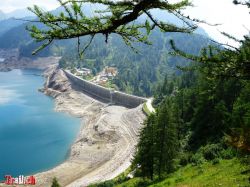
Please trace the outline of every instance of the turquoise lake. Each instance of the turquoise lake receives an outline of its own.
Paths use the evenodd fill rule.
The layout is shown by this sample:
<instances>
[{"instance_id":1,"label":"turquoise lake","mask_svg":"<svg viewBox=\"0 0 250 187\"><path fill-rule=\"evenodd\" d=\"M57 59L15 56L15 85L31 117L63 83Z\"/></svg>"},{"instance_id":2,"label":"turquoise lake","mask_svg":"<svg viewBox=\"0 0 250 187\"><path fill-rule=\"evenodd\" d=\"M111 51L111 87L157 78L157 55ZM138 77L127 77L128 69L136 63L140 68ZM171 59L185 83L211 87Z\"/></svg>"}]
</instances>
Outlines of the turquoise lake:
<instances>
[{"instance_id":1,"label":"turquoise lake","mask_svg":"<svg viewBox=\"0 0 250 187\"><path fill-rule=\"evenodd\" d=\"M38 89L43 87L44 79L42 76L38 76L42 72L35 70L14 70L10 72L0 72L0 157L0 179L3 179L4 175L9 174L13 176L26 175L32 174L52 168L66 160L71 146L75 139L80 126L80 119L72 117L64 113L55 112L53 99L39 92Z\"/></svg>"}]
</instances>

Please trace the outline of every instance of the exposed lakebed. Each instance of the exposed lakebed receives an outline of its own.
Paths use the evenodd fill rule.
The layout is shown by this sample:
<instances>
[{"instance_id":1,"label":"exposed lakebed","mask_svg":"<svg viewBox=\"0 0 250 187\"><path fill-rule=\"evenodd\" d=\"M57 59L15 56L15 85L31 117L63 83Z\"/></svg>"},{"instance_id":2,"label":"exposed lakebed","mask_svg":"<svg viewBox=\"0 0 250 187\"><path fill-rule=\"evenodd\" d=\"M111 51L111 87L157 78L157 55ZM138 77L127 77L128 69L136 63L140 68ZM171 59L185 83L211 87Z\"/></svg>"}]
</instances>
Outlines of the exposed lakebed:
<instances>
[{"instance_id":1,"label":"exposed lakebed","mask_svg":"<svg viewBox=\"0 0 250 187\"><path fill-rule=\"evenodd\" d=\"M23 175L27 175L46 170L52 168L66 160L71 146L75 139L80 126L80 119L75 118L63 113L56 112L54 109L54 103L52 98L46 96L42 93L38 92L38 88L42 87L45 79L41 76L38 75L42 72L34 70L15 70L8 72L0 72L0 148L0 180L7 174L14 176Z\"/></svg>"}]
</instances>

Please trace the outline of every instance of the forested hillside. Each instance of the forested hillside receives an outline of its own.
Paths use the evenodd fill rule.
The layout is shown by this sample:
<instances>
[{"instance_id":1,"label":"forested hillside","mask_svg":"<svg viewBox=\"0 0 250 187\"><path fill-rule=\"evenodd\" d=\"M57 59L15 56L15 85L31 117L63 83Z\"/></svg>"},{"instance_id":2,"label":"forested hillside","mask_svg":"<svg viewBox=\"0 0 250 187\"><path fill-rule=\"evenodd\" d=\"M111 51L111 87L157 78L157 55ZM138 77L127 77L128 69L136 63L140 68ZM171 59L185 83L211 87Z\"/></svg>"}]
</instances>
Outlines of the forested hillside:
<instances>
[{"instance_id":1,"label":"forested hillside","mask_svg":"<svg viewBox=\"0 0 250 187\"><path fill-rule=\"evenodd\" d=\"M137 53L126 45L118 35L111 35L107 44L105 43L103 34L96 36L89 48L86 51L83 59L80 59L77 50L77 40L64 40L56 41L47 48L39 53L35 56L32 56L32 52L42 44L34 42L25 28L32 23L25 23L17 27L11 29L0 37L0 48L10 49L11 48L19 48L21 56L35 58L41 56L49 56L51 55L62 56L60 64L62 68L76 66L91 68L94 73L98 73L106 66L113 66L117 67L119 72L117 77L112 82L119 89L128 93L132 93L136 95L145 96L152 96L157 84L163 81L166 75L171 76L176 73L177 75L181 73L176 67L177 65L184 66L188 65L188 61L184 58L173 56L168 53L171 51L170 40L174 40L179 47L184 51L193 54L199 54L201 49L212 42L208 39L204 30L200 29L198 33L202 34L167 33L163 33L158 30L153 30L149 39L152 45L149 45L138 43L135 46ZM88 37L81 38L82 48L87 41ZM172 22L179 24L177 17L170 17ZM36 24L41 29L45 27L40 24ZM55 13L60 12L61 9L56 9Z\"/></svg>"},{"instance_id":2,"label":"forested hillside","mask_svg":"<svg viewBox=\"0 0 250 187\"><path fill-rule=\"evenodd\" d=\"M11 29L20 26L18 25L22 25L24 22L20 20L17 20L13 18L8 18L10 19L5 19L0 21L0 36L7 32ZM29 19L28 17L27 19Z\"/></svg>"},{"instance_id":3,"label":"forested hillside","mask_svg":"<svg viewBox=\"0 0 250 187\"><path fill-rule=\"evenodd\" d=\"M23 25L23 24L27 22L24 20L31 20L35 18L33 13L29 11L27 10L29 9L18 9L16 10L8 13L4 13L0 11L0 37L7 32L12 29L16 27L19 27L19 29L22 28L18 26ZM2 48L3 47L7 47L7 45L4 45L3 42L5 42L5 40L2 40ZM10 33L9 36L12 36L13 33ZM6 36L8 37L8 33ZM24 34L23 32L22 34ZM9 43L8 45L10 45Z\"/></svg>"},{"instance_id":4,"label":"forested hillside","mask_svg":"<svg viewBox=\"0 0 250 187\"><path fill-rule=\"evenodd\" d=\"M73 65L83 67L87 67L92 69L95 74L107 66L113 66L117 67L119 72L117 77L112 82L117 85L120 90L142 96L151 96L155 87L159 82L163 81L167 73L170 76L175 73L180 74L180 72L176 67L177 65L184 66L188 65L188 60L178 57L170 55L171 48L169 40L174 39L179 47L186 52L193 54L199 54L201 49L211 43L209 39L204 36L197 34L192 35L180 33L162 33L158 30L154 30L150 37L151 45L147 45L139 43L134 46L139 51L137 53L125 45L119 36L113 35L111 36L107 44L104 41L102 36L96 38L85 52L83 60L79 59L75 43L72 43L70 50L66 50L61 61L61 66L64 67Z\"/></svg>"},{"instance_id":5,"label":"forested hillside","mask_svg":"<svg viewBox=\"0 0 250 187\"><path fill-rule=\"evenodd\" d=\"M164 82L157 87L155 95L154 104L157 109L156 113L150 114L144 124L145 125L140 134L140 139L130 172L134 173L135 179L129 179L121 175L114 180L92 186L129 186L133 187L142 186L212 186L249 186L250 182L249 174L250 159L249 155L250 149L250 135L249 131L250 119L250 85L249 81L250 77L249 65L250 53L250 39L247 35L241 46L237 51L226 49L220 49L208 48L201 53L199 57L185 54L189 58L196 59L196 61L191 63L189 67L184 70L181 76L170 78L166 76ZM182 53L176 48L177 53Z\"/></svg>"}]
</instances>

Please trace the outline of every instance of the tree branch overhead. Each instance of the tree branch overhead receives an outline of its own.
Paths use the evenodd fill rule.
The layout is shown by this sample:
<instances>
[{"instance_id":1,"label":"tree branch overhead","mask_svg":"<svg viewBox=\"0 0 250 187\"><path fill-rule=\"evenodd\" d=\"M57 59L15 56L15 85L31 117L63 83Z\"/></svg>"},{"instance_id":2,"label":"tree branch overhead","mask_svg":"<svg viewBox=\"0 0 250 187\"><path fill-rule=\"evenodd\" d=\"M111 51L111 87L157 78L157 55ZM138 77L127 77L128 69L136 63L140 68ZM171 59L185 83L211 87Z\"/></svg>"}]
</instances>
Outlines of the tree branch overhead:
<instances>
[{"instance_id":1,"label":"tree branch overhead","mask_svg":"<svg viewBox=\"0 0 250 187\"><path fill-rule=\"evenodd\" d=\"M46 26L46 29L39 29L34 25L27 28L31 35L36 41L45 43L33 54L46 47L48 43L50 43L55 40L76 38L89 35L94 36L97 34L103 34L106 38L106 42L109 35L113 33L121 36L125 43L131 47L133 42L142 42L149 45L148 36L151 30L155 29L157 27L164 32L184 32L189 33L198 27L186 17L179 13L188 6L192 6L189 0L183 0L177 3L172 4L167 1L161 0L137 0L131 1L123 0L119 1L105 0L58 0L64 11L57 15L44 11L37 6L28 9L31 11L38 17L38 22L39 22ZM176 26L167 22L159 21L149 11L153 9L157 9L178 15L178 18L182 20L185 24L185 26L181 27ZM83 9L86 4L95 4L104 8L100 10L95 10L94 16L85 15ZM135 22L143 14L147 16L147 21L144 23ZM82 52L87 48L85 46ZM143 29L147 31L143 33ZM88 47L90 44L85 45Z\"/></svg>"}]
</instances>

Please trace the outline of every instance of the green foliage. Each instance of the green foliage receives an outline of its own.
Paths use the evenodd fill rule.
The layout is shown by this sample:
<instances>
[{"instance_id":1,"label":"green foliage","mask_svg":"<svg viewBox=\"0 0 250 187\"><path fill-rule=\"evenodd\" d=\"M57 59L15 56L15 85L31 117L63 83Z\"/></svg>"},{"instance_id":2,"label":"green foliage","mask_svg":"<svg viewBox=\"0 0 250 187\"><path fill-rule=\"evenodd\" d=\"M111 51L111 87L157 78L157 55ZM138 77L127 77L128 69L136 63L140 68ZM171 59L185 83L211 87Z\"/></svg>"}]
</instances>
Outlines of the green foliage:
<instances>
[{"instance_id":1,"label":"green foliage","mask_svg":"<svg viewBox=\"0 0 250 187\"><path fill-rule=\"evenodd\" d=\"M244 154L248 154L250 149L249 112L250 103L249 96L249 84L248 75L250 71L245 71L248 67L247 62L249 51L250 42L248 36L241 47L237 51L233 51L226 49L217 51L216 55L212 54L212 47L210 52L210 56L207 55L208 51L205 50L201 51L200 62L192 62L191 66L183 68L184 74L180 77L173 77L170 79L166 76L164 82L157 88L156 95L155 105L158 106L154 131L156 133L155 140L159 142L158 146L154 146L155 156L156 160L153 165L155 169L153 173L161 178L163 171L171 174L176 158L179 165L185 165L189 162L198 167L211 160L213 165L219 165L222 158L229 159L238 156L234 149L227 146L231 145L236 148L243 151ZM137 155L141 155L143 150L150 145L144 140L148 140L149 134L145 137L146 133L141 135L142 139L139 142L144 142L138 150ZM171 140L165 142L165 137L175 137L173 133L169 136L175 126L177 137L172 143ZM174 155L171 145L175 146L176 150L180 149L180 155ZM166 164L162 162L162 152L171 163ZM178 177L175 182L181 183L183 179ZM170 154L164 151L165 147L169 147ZM200 170L198 175L203 175L204 170ZM141 171L143 177L144 168L142 166ZM148 162L147 158L141 157L145 160L144 163ZM167 164L169 171L164 169ZM135 159L135 163L141 163ZM173 126L168 126L171 124L176 124ZM195 57L191 55L189 58ZM145 129L149 128L146 125ZM192 60L199 60L195 58Z\"/></svg>"},{"instance_id":2,"label":"green foliage","mask_svg":"<svg viewBox=\"0 0 250 187\"><path fill-rule=\"evenodd\" d=\"M196 62L200 62L201 66L199 67L199 71L205 74L209 80L213 80L227 78L233 78L246 80L250 80L250 60L249 62L250 54L250 40L249 36L244 36L244 40L238 40L232 36L225 33L221 33L230 39L234 40L240 44L239 48L225 45L230 48L224 48L213 46L208 47L203 49L202 53L198 56L191 54L186 53L176 47L174 42L171 41L172 48L174 49L173 55L179 55Z\"/></svg>"},{"instance_id":3,"label":"green foliage","mask_svg":"<svg viewBox=\"0 0 250 187\"><path fill-rule=\"evenodd\" d=\"M163 177L162 176L162 173L165 172L169 173L173 171L174 169L174 164L173 160L177 157L176 156L178 150L177 127L177 122L175 118L176 116L174 115L175 111L175 107L176 106L172 105L173 100L171 98L167 98L160 106L159 110L157 112L157 122L156 137L157 137L155 146L157 150L156 151L156 159L158 162L157 170L159 178Z\"/></svg>"},{"instance_id":4,"label":"green foliage","mask_svg":"<svg viewBox=\"0 0 250 187\"><path fill-rule=\"evenodd\" d=\"M235 148L229 147L227 149L223 149L220 153L222 159L231 159L237 156L237 150L233 149Z\"/></svg>"},{"instance_id":5,"label":"green foliage","mask_svg":"<svg viewBox=\"0 0 250 187\"><path fill-rule=\"evenodd\" d=\"M194 154L191 158L191 162L195 165L200 165L204 163L205 161L205 160L201 152L198 152Z\"/></svg>"},{"instance_id":6,"label":"green foliage","mask_svg":"<svg viewBox=\"0 0 250 187\"><path fill-rule=\"evenodd\" d=\"M191 156L193 156L189 153L180 153L178 157L179 163L181 166L185 166L191 162Z\"/></svg>"},{"instance_id":7,"label":"green foliage","mask_svg":"<svg viewBox=\"0 0 250 187\"><path fill-rule=\"evenodd\" d=\"M172 74L176 72L177 75L181 73L180 70L176 69L176 65L181 66L185 66L189 64L186 59L169 55L171 48L168 40L173 39L177 42L177 46L182 50L190 54L198 55L201 49L210 43L209 39L204 36L198 34L170 33L161 33L158 28L154 30L150 32L149 40L152 41L152 45L146 45L142 43L135 43L134 45L139 52L136 54L123 43L122 38L114 34L110 34L108 43L104 43L102 35L96 35L91 44L86 50L84 54L84 58L80 59L78 55L78 50L76 45L77 39L67 40L61 40L55 41L48 47L36 55L41 56L50 56L48 55L62 56L60 63L60 67L66 68L79 67L86 67L91 69L94 75L102 70L106 66L113 66L117 67L119 72L117 77L111 82L114 84L122 91L142 96L152 96L158 84L163 82L165 75L168 74L170 80ZM31 51L39 47L40 43L35 43L25 30L25 26L32 24L28 23L12 29L0 38L0 48L14 48L18 47L20 51L20 57L32 57ZM83 11L91 17L90 7L84 6ZM88 43L88 37L80 37L80 43ZM41 29L45 29L45 26L37 23L32 23ZM178 23L178 18L171 18L170 22ZM52 12L57 15L64 9L62 7L57 11ZM144 23L145 19L137 21L140 23Z\"/></svg>"},{"instance_id":8,"label":"green foliage","mask_svg":"<svg viewBox=\"0 0 250 187\"><path fill-rule=\"evenodd\" d=\"M208 162L198 166L193 166L189 165L180 169L166 178L166 179L160 182L150 185L156 187L165 187L170 186L168 187L183 186L194 186L201 187L225 186L229 187L238 186L249 186L249 177L248 173L243 172L249 170L249 166L240 163L236 158L232 160L220 160L218 163L216 159L212 163Z\"/></svg>"},{"instance_id":9,"label":"green foliage","mask_svg":"<svg viewBox=\"0 0 250 187\"><path fill-rule=\"evenodd\" d=\"M54 178L53 179L51 187L60 187L60 185L57 180L58 179Z\"/></svg>"},{"instance_id":10,"label":"green foliage","mask_svg":"<svg viewBox=\"0 0 250 187\"><path fill-rule=\"evenodd\" d=\"M92 185L88 186L91 187L114 187L115 185L115 183L111 180L109 181L105 181L105 182Z\"/></svg>"},{"instance_id":11,"label":"green foliage","mask_svg":"<svg viewBox=\"0 0 250 187\"><path fill-rule=\"evenodd\" d=\"M188 0L184 0L176 3L171 3L164 1L128 1L124 0L116 2L117 1L103 0L82 0L78 1L70 0L58 0L58 1L65 11L58 14L43 11L43 10L34 4L34 7L28 9L38 17L39 22L46 26L45 29L38 28L36 25L28 26L27 29L35 40L44 43L33 53L36 53L51 44L53 40L58 40L73 38L78 38L77 45L78 43L78 52L80 57L86 49L87 49L94 38L98 34L103 34L106 38L106 43L110 34L114 33L118 35L123 39L124 43L134 49L135 49L132 43L139 42L149 44L148 36L151 30L158 28L162 31L167 32L191 32L198 27L191 22L189 17L185 16L181 13L181 11L192 4ZM159 21L149 11L153 9L158 9L170 12L186 24L183 26L177 26L164 21ZM81 9L89 3L94 4L98 4L104 8L95 10L95 14L90 16L85 15L85 12ZM85 47L82 48L79 37L83 36L91 36ZM144 23L136 23L135 20L144 14L148 20ZM146 32L142 32L143 28Z\"/></svg>"},{"instance_id":12,"label":"green foliage","mask_svg":"<svg viewBox=\"0 0 250 187\"><path fill-rule=\"evenodd\" d=\"M207 146L201 148L202 153L204 158L207 160L214 160L214 159L219 157L220 155L221 149L222 149L220 145L216 144L210 144L206 145Z\"/></svg>"},{"instance_id":13,"label":"green foliage","mask_svg":"<svg viewBox=\"0 0 250 187\"><path fill-rule=\"evenodd\" d=\"M216 159L211 162L205 162L197 166L192 165L190 164L186 166L179 169L162 180L160 181L157 180L153 181L144 180L143 178L136 177L132 179L115 184L115 187L140 187L139 183L144 185L141 186L158 187L168 187L166 186L172 187L181 186L208 187L221 186L226 187L241 186L249 186L249 161L242 162L238 159L223 160L219 159Z\"/></svg>"},{"instance_id":14,"label":"green foliage","mask_svg":"<svg viewBox=\"0 0 250 187\"><path fill-rule=\"evenodd\" d=\"M143 109L144 113L148 116L150 116L151 113L148 108L146 103L143 104Z\"/></svg>"},{"instance_id":15,"label":"green foliage","mask_svg":"<svg viewBox=\"0 0 250 187\"><path fill-rule=\"evenodd\" d=\"M184 18L178 10L189 5L189 1L185 1L172 5L167 2L159 1L139 1L134 3L130 1L82 1L78 3L70 0L66 2L59 1L64 8L67 15L61 14L59 16L44 12L36 6L32 10L49 29L44 30L33 27L28 28L35 40L44 42L40 49L44 48L56 39L78 38L78 53L82 54L85 49L90 48L90 54L85 54L84 62L97 71L107 64L116 62L120 74L112 81L122 90L139 94L150 95L155 88L155 104L158 108L156 114L149 115L140 134L140 139L133 162L133 169L137 170L137 175L152 180L149 182L137 177L132 185L145 186L152 182L154 178L160 179L173 172L177 167L176 163L187 165L183 170L188 173L175 173L174 177L167 179L155 186L172 186L178 184L183 185L187 184L198 186L205 181L205 186L238 185L239 181L227 178L230 173L233 178L239 177L240 183L246 185L249 180L244 174L240 175L238 171L248 173L249 168L245 167L241 170L242 165L233 160L231 163L219 159L224 158L228 159L235 156L235 152L226 146L222 140L226 138L226 142L236 148L241 150L247 155L250 150L250 104L249 97L250 91L249 87L250 73L250 38L246 35L244 40L240 41L225 33L225 35L241 44L239 48L231 47L226 49L216 46L210 46L200 51L200 55L190 53L181 49L171 40L171 44L175 54L184 57L193 61L190 66L178 67L185 72L180 77L170 76L173 72L165 72L164 68L173 66L174 57L164 53L159 54L159 49L163 51L168 50L165 38L158 37L154 38L160 41L155 48L146 48L144 44L149 44L149 35L156 25L161 31L169 31L188 32L193 29L193 25L188 24L188 30L171 25L154 19L148 10L155 8L169 11ZM139 42L138 46L143 48L142 56L133 56L128 60L129 55L117 55L116 50L126 49L119 44L114 48L98 49L97 52L107 57L103 59L96 59L95 48L91 49L90 44L95 42L94 37L99 33L104 34L107 42L112 33L118 34L129 47L135 49L131 42ZM86 17L81 10L81 2L99 3L107 6L107 15L101 16ZM80 52L80 36L90 35L89 43ZM150 20L143 23L130 23L145 13ZM162 79L165 75L165 80L158 86L151 85ZM81 66L81 59L76 59L75 66ZM114 182L110 181L103 186L113 186ZM222 169L219 174L216 170L219 165ZM61 61L61 66L67 66L66 62ZM229 164L233 171L228 173ZM123 54L128 54L127 50L123 50ZM192 162L194 166L190 166L187 162ZM167 65L161 62L169 61ZM94 66L95 62L99 65ZM126 181L125 185L130 183Z\"/></svg>"},{"instance_id":16,"label":"green foliage","mask_svg":"<svg viewBox=\"0 0 250 187\"><path fill-rule=\"evenodd\" d=\"M173 162L177 155L178 148L177 129L176 117L174 114L175 110L175 106L173 106L171 98L167 98L161 105L158 110L155 114L151 114L146 121L140 135L140 139L137 152L133 161L133 168L137 169L138 174L145 177L152 179L156 176L160 178L166 173L169 173L173 171L175 167Z\"/></svg>"},{"instance_id":17,"label":"green foliage","mask_svg":"<svg viewBox=\"0 0 250 187\"><path fill-rule=\"evenodd\" d=\"M140 134L140 142L139 142L137 147L138 147L137 153L132 164L132 168L135 168L140 167L141 175L145 177L149 177L149 178L153 179L154 175L155 165L155 152L156 154L155 148L156 144L155 129L155 124L156 116L153 114L151 114L145 123L145 127L142 130Z\"/></svg>"},{"instance_id":18,"label":"green foliage","mask_svg":"<svg viewBox=\"0 0 250 187\"><path fill-rule=\"evenodd\" d=\"M212 164L215 165L219 163L220 161L220 159L218 158L216 158L212 160Z\"/></svg>"},{"instance_id":19,"label":"green foliage","mask_svg":"<svg viewBox=\"0 0 250 187\"><path fill-rule=\"evenodd\" d=\"M119 89L119 90L141 96L151 96L156 90L157 85L162 83L167 73L170 79L172 73L180 74L180 71L176 69L175 65L183 66L188 65L188 61L182 58L172 57L167 53L171 50L168 40L173 37L179 44L182 50L195 54L199 54L199 51L209 43L209 41L206 37L196 34L192 35L176 33L161 33L158 29L151 32L150 40L154 43L150 46L139 43L135 46L140 52L139 54L133 53L127 46L123 44L121 38L115 35L110 35L108 45L103 41L101 36L96 36L91 45L84 53L84 59L79 59L77 53L76 47L73 42L67 46L61 60L69 67L71 66L78 67L86 67L92 70L94 74L99 72L106 66L115 66L118 70L118 75L113 79L112 83L116 85ZM83 37L82 42L86 41Z\"/></svg>"}]
</instances>

